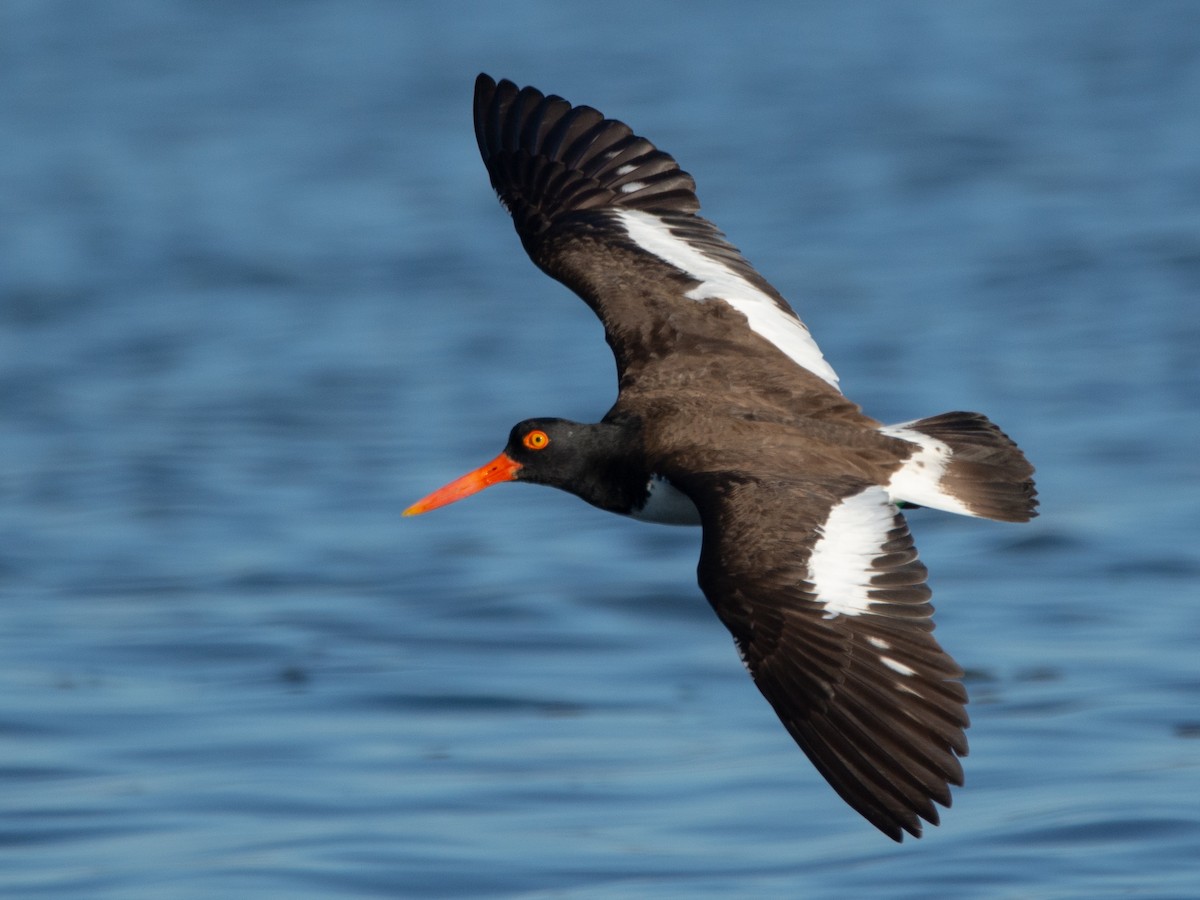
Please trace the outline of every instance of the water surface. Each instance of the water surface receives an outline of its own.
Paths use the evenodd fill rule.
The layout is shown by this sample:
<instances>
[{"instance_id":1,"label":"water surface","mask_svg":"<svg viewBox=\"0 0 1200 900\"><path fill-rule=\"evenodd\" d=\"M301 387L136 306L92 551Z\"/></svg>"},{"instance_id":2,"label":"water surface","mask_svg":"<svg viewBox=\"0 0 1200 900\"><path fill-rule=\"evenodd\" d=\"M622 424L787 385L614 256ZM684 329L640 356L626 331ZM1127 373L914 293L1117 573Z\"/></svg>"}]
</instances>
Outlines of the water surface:
<instances>
[{"instance_id":1,"label":"water surface","mask_svg":"<svg viewBox=\"0 0 1200 900\"><path fill-rule=\"evenodd\" d=\"M801 4L764 11L711 3L659 9L637 4L126 3L8 3L0 14L0 779L0 890L18 897L642 896L1185 897L1200 894L1200 516L1200 236L1200 36L1190 4ZM472 80L481 69L597 106L653 138L696 176L706 211L800 310L853 398L892 422L957 408L984 410L1020 441L1038 467L1044 515L1024 528L914 511L911 525L932 574L941 641L969 670L973 722L966 788L925 840L894 846L849 811L807 764L751 684L693 580L699 533L616 520L557 492L505 486L432 516L403 521L398 513L421 494L496 454L513 422L534 414L596 419L613 399L612 361L588 309L529 265L478 161L468 113Z\"/></svg>"}]
</instances>

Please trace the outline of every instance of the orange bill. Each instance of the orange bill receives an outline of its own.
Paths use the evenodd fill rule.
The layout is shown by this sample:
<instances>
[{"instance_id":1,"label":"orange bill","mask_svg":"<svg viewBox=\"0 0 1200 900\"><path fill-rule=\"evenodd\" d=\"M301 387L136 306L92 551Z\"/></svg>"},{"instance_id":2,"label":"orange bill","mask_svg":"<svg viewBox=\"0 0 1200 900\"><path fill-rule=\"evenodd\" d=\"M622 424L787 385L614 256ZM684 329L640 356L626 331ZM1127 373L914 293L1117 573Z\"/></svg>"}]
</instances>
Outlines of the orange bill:
<instances>
[{"instance_id":1,"label":"orange bill","mask_svg":"<svg viewBox=\"0 0 1200 900\"><path fill-rule=\"evenodd\" d=\"M505 453L501 453L498 457L481 467L457 479L425 497L405 510L403 516L418 515L454 502L476 493L494 484L514 480L518 471L522 468L521 464L513 460Z\"/></svg>"}]
</instances>

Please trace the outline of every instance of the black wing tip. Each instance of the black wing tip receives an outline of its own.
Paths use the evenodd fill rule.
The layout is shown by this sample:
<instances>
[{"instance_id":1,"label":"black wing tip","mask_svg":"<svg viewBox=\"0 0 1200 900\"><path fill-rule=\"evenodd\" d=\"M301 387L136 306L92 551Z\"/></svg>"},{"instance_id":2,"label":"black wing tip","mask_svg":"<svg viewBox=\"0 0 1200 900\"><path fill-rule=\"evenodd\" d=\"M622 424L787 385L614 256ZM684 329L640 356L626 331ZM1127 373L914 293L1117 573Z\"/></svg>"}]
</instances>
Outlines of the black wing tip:
<instances>
[{"instance_id":1,"label":"black wing tip","mask_svg":"<svg viewBox=\"0 0 1200 900\"><path fill-rule=\"evenodd\" d=\"M901 842L906 835L916 839L922 838L926 825L937 826L941 823L939 808L949 809L952 805L951 787L962 787L961 767L953 773L940 766L941 771L909 769L888 759L885 751L882 758L857 740L838 747L839 739L825 740L808 735L804 740L794 734L801 748L817 770L843 801L875 828L894 841ZM951 747L941 747L936 750L953 756L956 761L966 754Z\"/></svg>"},{"instance_id":2,"label":"black wing tip","mask_svg":"<svg viewBox=\"0 0 1200 900\"><path fill-rule=\"evenodd\" d=\"M571 212L609 208L636 209L667 213L695 213L699 208L694 181L673 158L618 120L606 118L591 106L570 104L561 97L481 73L476 77L473 110L477 144L493 185L523 236L535 235L551 226L558 217Z\"/></svg>"}]
</instances>

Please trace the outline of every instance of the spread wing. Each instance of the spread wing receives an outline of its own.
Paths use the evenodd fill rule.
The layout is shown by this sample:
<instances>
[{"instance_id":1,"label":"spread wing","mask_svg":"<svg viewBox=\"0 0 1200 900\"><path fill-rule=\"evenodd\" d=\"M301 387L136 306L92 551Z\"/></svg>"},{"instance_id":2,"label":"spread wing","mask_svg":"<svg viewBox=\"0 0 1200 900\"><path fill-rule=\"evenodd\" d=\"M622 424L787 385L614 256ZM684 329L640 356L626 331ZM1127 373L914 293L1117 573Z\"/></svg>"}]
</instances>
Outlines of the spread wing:
<instances>
[{"instance_id":1,"label":"spread wing","mask_svg":"<svg viewBox=\"0 0 1200 900\"><path fill-rule=\"evenodd\" d=\"M621 387L691 383L709 376L726 384L756 385L779 380L780 358L796 364L789 391L840 396L835 375L806 328L779 293L761 277L712 224L701 217L693 179L672 158L624 125L587 106L572 106L561 98L480 75L475 85L474 120L480 151L495 189L511 216L527 253L540 268L578 293L599 316L616 359ZM683 366L702 353L709 368Z\"/></svg>"},{"instance_id":2,"label":"spread wing","mask_svg":"<svg viewBox=\"0 0 1200 900\"><path fill-rule=\"evenodd\" d=\"M844 480L821 483L702 476L687 486L701 511L705 531L698 578L707 598L732 633L751 676L797 743L841 797L879 829L899 842L905 832L920 837L923 819L935 825L940 820L934 803L950 806L950 786L963 784L959 757L967 755L965 691L958 679L962 671L934 640L925 566L919 561L906 523L881 487Z\"/></svg>"}]
</instances>

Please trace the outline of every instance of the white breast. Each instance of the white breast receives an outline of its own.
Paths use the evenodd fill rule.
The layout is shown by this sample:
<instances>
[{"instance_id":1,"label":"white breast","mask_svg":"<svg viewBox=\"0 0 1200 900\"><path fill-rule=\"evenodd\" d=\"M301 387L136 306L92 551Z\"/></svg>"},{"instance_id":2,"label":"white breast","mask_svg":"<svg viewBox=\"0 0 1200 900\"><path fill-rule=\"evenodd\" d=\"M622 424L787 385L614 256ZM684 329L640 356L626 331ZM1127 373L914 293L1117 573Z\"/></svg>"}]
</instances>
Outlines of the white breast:
<instances>
[{"instance_id":1,"label":"white breast","mask_svg":"<svg viewBox=\"0 0 1200 900\"><path fill-rule=\"evenodd\" d=\"M637 520L664 524L697 526L701 524L699 513L693 502L683 493L674 487L667 479L653 474L647 484L647 499L641 508L633 511L630 515Z\"/></svg>"}]
</instances>

